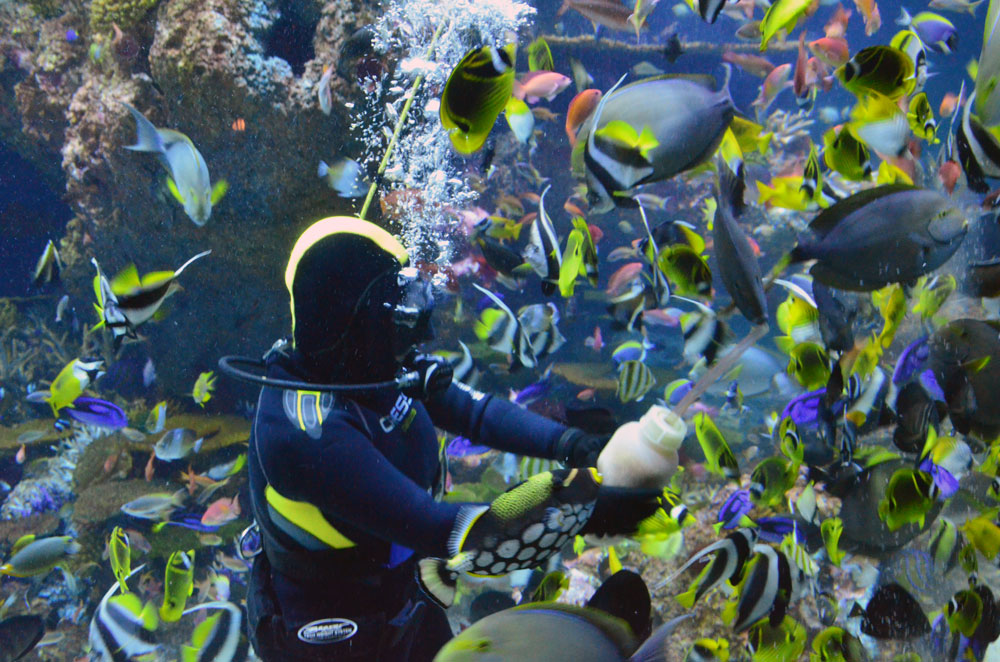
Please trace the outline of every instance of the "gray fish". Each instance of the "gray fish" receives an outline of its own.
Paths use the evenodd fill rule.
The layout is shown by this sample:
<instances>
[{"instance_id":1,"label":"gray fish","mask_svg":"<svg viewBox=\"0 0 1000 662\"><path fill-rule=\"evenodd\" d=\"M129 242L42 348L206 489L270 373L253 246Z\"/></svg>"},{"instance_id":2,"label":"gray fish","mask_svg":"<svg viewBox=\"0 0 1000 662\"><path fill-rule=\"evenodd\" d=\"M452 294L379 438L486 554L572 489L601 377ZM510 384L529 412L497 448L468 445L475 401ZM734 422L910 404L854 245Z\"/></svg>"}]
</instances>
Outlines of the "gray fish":
<instances>
[{"instance_id":1,"label":"gray fish","mask_svg":"<svg viewBox=\"0 0 1000 662\"><path fill-rule=\"evenodd\" d=\"M121 511L136 518L154 520L166 520L175 509L183 505L187 494L186 489L181 489L174 493L155 493L142 496L121 506Z\"/></svg>"},{"instance_id":2,"label":"gray fish","mask_svg":"<svg viewBox=\"0 0 1000 662\"><path fill-rule=\"evenodd\" d=\"M727 291L742 314L753 324L761 324L767 321L768 309L759 265L746 235L737 223L735 215L742 204L742 179L730 170L729 166L720 159L718 163L719 177L719 187L718 202L713 227L713 234L718 273Z\"/></svg>"},{"instance_id":3,"label":"gray fish","mask_svg":"<svg viewBox=\"0 0 1000 662\"><path fill-rule=\"evenodd\" d=\"M190 219L198 226L204 226L210 217L213 205L221 199L227 188L225 181L219 181L213 188L205 160L193 143L185 134L169 129L156 128L141 112L123 102L134 118L137 126L137 139L135 145L125 146L129 150L155 153L169 174L168 185L173 195L183 206Z\"/></svg>"},{"instance_id":4,"label":"gray fish","mask_svg":"<svg viewBox=\"0 0 1000 662\"><path fill-rule=\"evenodd\" d=\"M198 436L194 430L183 428L175 428L167 432L154 446L154 453L158 459L166 461L183 459L189 455L200 451L204 438Z\"/></svg>"},{"instance_id":5,"label":"gray fish","mask_svg":"<svg viewBox=\"0 0 1000 662\"><path fill-rule=\"evenodd\" d=\"M858 291L873 291L895 282L910 282L944 264L959 247L968 229L967 219L940 193L903 185L893 184L862 191L836 203L819 214L809 225L814 237L800 237L799 242L787 258L792 262L817 260L809 272L818 281L834 288Z\"/></svg>"},{"instance_id":6,"label":"gray fish","mask_svg":"<svg viewBox=\"0 0 1000 662\"><path fill-rule=\"evenodd\" d=\"M1000 390L1000 322L969 319L952 320L929 337L930 367L939 386L944 392L952 424L963 434L974 433L990 440L1000 433L1000 408L995 407L996 395Z\"/></svg>"},{"instance_id":7,"label":"gray fish","mask_svg":"<svg viewBox=\"0 0 1000 662\"><path fill-rule=\"evenodd\" d=\"M635 205L626 195L641 185L667 179L702 163L715 152L735 112L728 88L729 67L721 90L715 91L701 78L668 76L643 79L618 89L612 88L602 99L590 124L583 154L592 213L607 212L616 205ZM639 136L646 132L651 135L655 143L630 144L607 126L613 122L624 122Z\"/></svg>"}]
</instances>

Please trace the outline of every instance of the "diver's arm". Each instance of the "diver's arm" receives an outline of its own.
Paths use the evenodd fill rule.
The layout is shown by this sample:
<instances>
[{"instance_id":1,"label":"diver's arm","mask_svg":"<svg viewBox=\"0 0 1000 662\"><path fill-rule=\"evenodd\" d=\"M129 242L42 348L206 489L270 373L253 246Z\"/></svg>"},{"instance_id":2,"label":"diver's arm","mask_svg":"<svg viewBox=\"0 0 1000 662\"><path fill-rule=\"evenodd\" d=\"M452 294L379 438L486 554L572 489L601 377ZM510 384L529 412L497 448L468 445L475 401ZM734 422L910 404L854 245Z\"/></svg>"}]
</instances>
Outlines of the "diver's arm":
<instances>
[{"instance_id":1,"label":"diver's arm","mask_svg":"<svg viewBox=\"0 0 1000 662\"><path fill-rule=\"evenodd\" d=\"M348 425L338 426L335 435L324 429L325 442L313 456L304 456L286 464L285 480L291 482L288 496L306 501L375 536L410 548L423 555L447 556L447 541L462 505L438 502L389 462L362 433Z\"/></svg>"},{"instance_id":2,"label":"diver's arm","mask_svg":"<svg viewBox=\"0 0 1000 662\"><path fill-rule=\"evenodd\" d=\"M477 443L508 452L545 458L562 459L558 451L559 441L569 428L502 399L479 392L463 384L453 382L446 391L424 401L425 406L435 425L450 432L468 437Z\"/></svg>"}]
</instances>

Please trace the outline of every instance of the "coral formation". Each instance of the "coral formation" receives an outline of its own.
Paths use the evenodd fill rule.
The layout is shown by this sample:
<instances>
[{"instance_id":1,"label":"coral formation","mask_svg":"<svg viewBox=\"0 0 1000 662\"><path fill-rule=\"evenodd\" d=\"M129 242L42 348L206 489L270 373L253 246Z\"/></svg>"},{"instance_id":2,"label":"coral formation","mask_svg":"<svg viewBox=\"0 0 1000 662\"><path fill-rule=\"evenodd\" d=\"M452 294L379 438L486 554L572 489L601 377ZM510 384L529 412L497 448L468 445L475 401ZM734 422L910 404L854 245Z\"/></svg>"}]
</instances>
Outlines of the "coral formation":
<instances>
[{"instance_id":1,"label":"coral formation","mask_svg":"<svg viewBox=\"0 0 1000 662\"><path fill-rule=\"evenodd\" d=\"M157 4L158 0L92 0L90 11L90 25L95 31L109 29L114 23L122 29L128 29L138 22Z\"/></svg>"}]
</instances>

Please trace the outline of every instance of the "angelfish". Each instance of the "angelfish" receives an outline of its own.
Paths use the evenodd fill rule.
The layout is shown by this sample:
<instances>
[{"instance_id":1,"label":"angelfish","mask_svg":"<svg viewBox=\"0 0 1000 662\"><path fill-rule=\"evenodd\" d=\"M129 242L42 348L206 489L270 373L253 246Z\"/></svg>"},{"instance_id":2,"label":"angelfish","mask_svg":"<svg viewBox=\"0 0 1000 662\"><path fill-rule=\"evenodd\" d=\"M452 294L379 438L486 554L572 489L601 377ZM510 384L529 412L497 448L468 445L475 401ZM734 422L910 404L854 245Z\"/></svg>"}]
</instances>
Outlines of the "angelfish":
<instances>
[{"instance_id":1,"label":"angelfish","mask_svg":"<svg viewBox=\"0 0 1000 662\"><path fill-rule=\"evenodd\" d=\"M175 130L157 128L141 113L130 105L122 102L135 119L137 127L137 139L135 144L125 147L130 150L154 153L169 173L167 183L171 193L183 206L190 219L198 226L204 226L211 216L212 207L220 201L228 189L226 180L220 180L212 186L206 162L189 137Z\"/></svg>"}]
</instances>

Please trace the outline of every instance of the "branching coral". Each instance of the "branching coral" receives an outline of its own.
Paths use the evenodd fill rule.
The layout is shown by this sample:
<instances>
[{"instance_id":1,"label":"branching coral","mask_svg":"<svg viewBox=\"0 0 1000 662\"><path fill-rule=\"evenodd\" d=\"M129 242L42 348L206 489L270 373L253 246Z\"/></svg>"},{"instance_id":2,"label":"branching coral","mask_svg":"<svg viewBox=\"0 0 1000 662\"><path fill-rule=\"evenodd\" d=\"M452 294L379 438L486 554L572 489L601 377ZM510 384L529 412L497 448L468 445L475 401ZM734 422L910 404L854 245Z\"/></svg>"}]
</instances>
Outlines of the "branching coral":
<instances>
[{"instance_id":1,"label":"branching coral","mask_svg":"<svg viewBox=\"0 0 1000 662\"><path fill-rule=\"evenodd\" d=\"M120 29L128 29L137 23L156 5L158 0L93 0L90 11L90 19L91 27L98 31L105 31L111 29L112 24L116 24Z\"/></svg>"}]
</instances>

